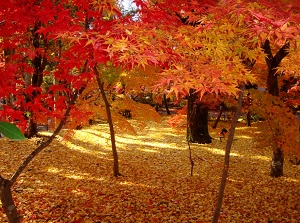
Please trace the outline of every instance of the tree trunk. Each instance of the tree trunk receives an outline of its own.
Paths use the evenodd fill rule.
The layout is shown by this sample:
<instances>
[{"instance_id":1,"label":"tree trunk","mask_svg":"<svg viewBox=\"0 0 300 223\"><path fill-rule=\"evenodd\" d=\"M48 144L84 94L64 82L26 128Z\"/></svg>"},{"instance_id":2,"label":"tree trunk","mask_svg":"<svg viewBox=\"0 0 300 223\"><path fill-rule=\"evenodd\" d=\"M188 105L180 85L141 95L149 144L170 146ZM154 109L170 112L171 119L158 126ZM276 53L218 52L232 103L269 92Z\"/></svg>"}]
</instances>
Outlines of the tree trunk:
<instances>
[{"instance_id":1,"label":"tree trunk","mask_svg":"<svg viewBox=\"0 0 300 223\"><path fill-rule=\"evenodd\" d=\"M247 126L251 127L251 113L249 110L247 113Z\"/></svg>"},{"instance_id":2,"label":"tree trunk","mask_svg":"<svg viewBox=\"0 0 300 223\"><path fill-rule=\"evenodd\" d=\"M213 218L212 223L218 223L218 220L220 213L222 205L223 198L225 190L226 182L228 174L230 157L230 151L232 146L236 125L241 112L243 96L243 90L242 90L239 95L238 102L238 106L231 124L226 145L224 160L223 170L222 175L218 197L217 203L214 214Z\"/></svg>"},{"instance_id":3,"label":"tree trunk","mask_svg":"<svg viewBox=\"0 0 300 223\"><path fill-rule=\"evenodd\" d=\"M74 94L68 107L64 114L63 118L58 126L47 141L44 142L28 155L25 160L18 168L9 180L5 179L0 176L0 197L2 205L3 208L7 216L8 220L9 223L17 223L21 222L21 220L16 207L14 203L11 191L11 188L14 184L23 171L25 170L28 165L34 158L38 154L48 146L55 138L58 135L62 128L65 124L70 114L70 112L72 108L73 107L77 97L77 93L74 93Z\"/></svg>"},{"instance_id":4,"label":"tree trunk","mask_svg":"<svg viewBox=\"0 0 300 223\"><path fill-rule=\"evenodd\" d=\"M18 212L12 196L11 188L11 184L9 180L2 178L2 176L0 176L0 195L2 206L7 217L9 223L19 223L21 222L21 218Z\"/></svg>"},{"instance_id":5,"label":"tree trunk","mask_svg":"<svg viewBox=\"0 0 300 223\"><path fill-rule=\"evenodd\" d=\"M33 117L30 117L27 129L25 136L28 138L30 138L36 135L37 133L37 123L35 122Z\"/></svg>"},{"instance_id":6,"label":"tree trunk","mask_svg":"<svg viewBox=\"0 0 300 223\"><path fill-rule=\"evenodd\" d=\"M220 121L220 119L224 110L224 106L221 102L219 113L215 122L213 126L211 127L214 129L216 129L217 126L219 121Z\"/></svg>"},{"instance_id":7,"label":"tree trunk","mask_svg":"<svg viewBox=\"0 0 300 223\"><path fill-rule=\"evenodd\" d=\"M94 70L96 77L97 83L102 97L104 101L105 105L106 112L109 126L111 139L112 149L114 163L113 164L113 173L115 177L121 176L122 175L119 171L118 152L117 154L116 144L115 135L112 118L111 114L110 107L108 100L104 91L104 83L101 81L99 72L96 67L96 65L95 64Z\"/></svg>"},{"instance_id":8,"label":"tree trunk","mask_svg":"<svg viewBox=\"0 0 300 223\"><path fill-rule=\"evenodd\" d=\"M212 141L208 131L208 113L209 109L200 103L198 105L196 102L196 95L193 94L192 90L188 99L188 113L187 117L188 121L187 134L187 139L189 142L196 143L204 144L213 142Z\"/></svg>"},{"instance_id":9,"label":"tree trunk","mask_svg":"<svg viewBox=\"0 0 300 223\"><path fill-rule=\"evenodd\" d=\"M274 96L279 96L279 92L278 79L276 72L279 65L283 58L288 55L289 44L287 43L281 47L281 49L277 52L275 56L273 56L271 49L269 40L266 40L262 47L264 51L266 54L266 62L268 66L268 70L267 87L269 93ZM278 177L283 176L283 172L284 156L283 152L280 148L276 148L273 152L271 168L270 172L270 176L274 177Z\"/></svg>"},{"instance_id":10,"label":"tree trunk","mask_svg":"<svg viewBox=\"0 0 300 223\"><path fill-rule=\"evenodd\" d=\"M277 147L276 151L273 151L272 161L271 165L270 176L273 177L278 177L283 176L283 171L284 155L282 150L278 148Z\"/></svg>"},{"instance_id":11,"label":"tree trunk","mask_svg":"<svg viewBox=\"0 0 300 223\"><path fill-rule=\"evenodd\" d=\"M43 73L45 68L48 63L48 61L45 55L41 55L41 54L37 52L36 55L32 61L32 64L34 68L34 71L32 76L31 83L33 87L41 87L41 86L43 82ZM32 32L32 38L31 36L32 43L35 49L37 50L42 47L40 41L44 37L38 33L37 32L42 25L40 21L35 23L34 28ZM30 120L28 126L28 130L26 136L28 138L30 138L37 134L37 124L35 118L34 112L32 110ZM33 101L35 97L40 93L35 91L31 93L33 94L31 95L27 95L27 101ZM46 42L44 38L44 45L43 47L47 47L45 46Z\"/></svg>"},{"instance_id":12,"label":"tree trunk","mask_svg":"<svg viewBox=\"0 0 300 223\"><path fill-rule=\"evenodd\" d=\"M163 97L163 102L165 106L167 115L171 115L168 105L168 100L167 102L166 94L164 94Z\"/></svg>"}]
</instances>

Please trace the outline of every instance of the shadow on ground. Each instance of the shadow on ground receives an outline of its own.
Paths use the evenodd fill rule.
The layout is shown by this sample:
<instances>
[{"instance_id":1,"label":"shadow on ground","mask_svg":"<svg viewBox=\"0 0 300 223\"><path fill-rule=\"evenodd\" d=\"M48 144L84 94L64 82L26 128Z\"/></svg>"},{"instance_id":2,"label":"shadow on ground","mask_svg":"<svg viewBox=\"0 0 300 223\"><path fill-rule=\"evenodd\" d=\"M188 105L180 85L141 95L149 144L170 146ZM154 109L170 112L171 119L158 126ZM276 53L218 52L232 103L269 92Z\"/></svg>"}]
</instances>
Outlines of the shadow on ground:
<instances>
[{"instance_id":1,"label":"shadow on ground","mask_svg":"<svg viewBox=\"0 0 300 223\"><path fill-rule=\"evenodd\" d=\"M102 124L79 130L70 141L64 141L59 138L48 148L39 154L19 179L13 189L16 202L25 222L176 222L211 222L219 187L220 179L222 170L225 141L217 140L219 129L209 131L214 139L212 144L205 145L191 144L192 156L195 163L194 176L190 177L190 165L188 148L185 139L185 129L181 130L172 129L164 123L151 123L144 129L139 130L137 135L117 134L116 138L119 155L121 177L116 178L112 176L112 156L108 131L108 127ZM256 126L247 127L241 122L237 129L231 155L229 176L227 182L220 222L267 222L271 220L275 222L300 222L300 183L299 166L293 166L286 161L285 168L285 176L278 179L268 177L271 153L267 146L263 147L256 142L255 137L261 134ZM3 164L0 168L1 174L8 176L35 146L33 141L19 142L11 142L5 139L0 139L1 148L0 153ZM0 221L5 222L3 211L0 215Z\"/></svg>"}]
</instances>

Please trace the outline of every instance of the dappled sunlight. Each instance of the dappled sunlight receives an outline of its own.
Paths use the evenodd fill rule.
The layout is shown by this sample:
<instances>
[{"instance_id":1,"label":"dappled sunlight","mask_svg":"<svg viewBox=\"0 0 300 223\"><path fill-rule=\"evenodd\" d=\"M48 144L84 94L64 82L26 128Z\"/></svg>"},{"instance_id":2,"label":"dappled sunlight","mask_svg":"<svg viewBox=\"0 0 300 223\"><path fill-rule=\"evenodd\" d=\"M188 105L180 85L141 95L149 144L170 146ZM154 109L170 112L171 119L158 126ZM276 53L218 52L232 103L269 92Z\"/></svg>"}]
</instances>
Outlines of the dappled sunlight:
<instances>
[{"instance_id":1,"label":"dappled sunlight","mask_svg":"<svg viewBox=\"0 0 300 223\"><path fill-rule=\"evenodd\" d=\"M59 173L61 170L57 168L53 167L49 167L47 170L48 172L53 173Z\"/></svg>"},{"instance_id":2,"label":"dappled sunlight","mask_svg":"<svg viewBox=\"0 0 300 223\"><path fill-rule=\"evenodd\" d=\"M300 180L299 179L289 178L291 177L287 177L283 178L284 180L284 181L296 183L300 183Z\"/></svg>"},{"instance_id":3,"label":"dappled sunlight","mask_svg":"<svg viewBox=\"0 0 300 223\"><path fill-rule=\"evenodd\" d=\"M61 176L63 176L67 178L72 179L79 180L86 179L86 176L84 176L76 174L61 174Z\"/></svg>"},{"instance_id":4,"label":"dappled sunlight","mask_svg":"<svg viewBox=\"0 0 300 223\"><path fill-rule=\"evenodd\" d=\"M137 186L141 187L154 188L153 186L148 185L140 183L135 183L127 181L123 181L118 183L121 185L130 186Z\"/></svg>"},{"instance_id":5,"label":"dappled sunlight","mask_svg":"<svg viewBox=\"0 0 300 223\"><path fill-rule=\"evenodd\" d=\"M154 142L156 141L152 142L145 142L144 140L143 145L144 146L154 147L160 149L158 148L163 149L175 149L176 147L176 145L172 143L164 143ZM136 143L139 144L140 142L138 139ZM123 143L128 143L125 139L125 142Z\"/></svg>"},{"instance_id":6,"label":"dappled sunlight","mask_svg":"<svg viewBox=\"0 0 300 223\"><path fill-rule=\"evenodd\" d=\"M71 172L68 173L65 169L61 169L54 167L48 167L47 172L51 173L52 174L57 174L55 175L61 176L65 178L77 180L84 180L101 181L105 181L105 178L103 177L92 177L90 173L81 173L77 171L76 172L76 173Z\"/></svg>"},{"instance_id":7,"label":"dappled sunlight","mask_svg":"<svg viewBox=\"0 0 300 223\"><path fill-rule=\"evenodd\" d=\"M271 158L269 157L258 155L253 155L248 157L251 157L249 158L261 160L264 161L271 161Z\"/></svg>"},{"instance_id":8,"label":"dappled sunlight","mask_svg":"<svg viewBox=\"0 0 300 223\"><path fill-rule=\"evenodd\" d=\"M73 193L80 196L84 196L86 194L84 192L78 189L75 189L71 191Z\"/></svg>"},{"instance_id":9,"label":"dappled sunlight","mask_svg":"<svg viewBox=\"0 0 300 223\"><path fill-rule=\"evenodd\" d=\"M205 148L201 147L206 150L207 150L207 151L212 153L214 154L221 155L225 155L225 150L215 148L209 147L203 147ZM230 156L241 157L242 157L244 156L237 153L232 152L231 151Z\"/></svg>"},{"instance_id":10,"label":"dappled sunlight","mask_svg":"<svg viewBox=\"0 0 300 223\"><path fill-rule=\"evenodd\" d=\"M241 139L252 139L252 137L244 135L236 135L235 139L236 138Z\"/></svg>"},{"instance_id":11,"label":"dappled sunlight","mask_svg":"<svg viewBox=\"0 0 300 223\"><path fill-rule=\"evenodd\" d=\"M185 150L187 147L178 147L178 143L182 143L182 137L180 136L181 132L176 129L165 126L158 123L152 123L152 127L150 124L136 133L138 134L129 134L125 132L116 132L115 138L117 143L117 149L127 149L129 145L140 145L142 141L143 148L140 149L140 151L151 152L155 152L155 149L168 149ZM75 141L73 139L82 141L83 142L87 142L92 145L99 144L105 146L100 149L111 150L110 146L111 146L110 138L109 129L107 124L95 125L90 128L85 128L79 131L76 131L76 133L71 141ZM170 137L174 137L173 142L169 140ZM133 123L134 123L134 120L128 120ZM77 148L78 150L82 150L82 148ZM152 147L150 148L144 148L146 147ZM80 145L84 148L85 146ZM78 144L75 145L79 146ZM151 137L148 136L151 135Z\"/></svg>"},{"instance_id":12,"label":"dappled sunlight","mask_svg":"<svg viewBox=\"0 0 300 223\"><path fill-rule=\"evenodd\" d=\"M151 134L151 139L152 141L146 141L149 139L150 139L148 136L146 140L145 140L145 138L146 137L137 135L136 137L131 139L122 137L123 136L116 136L116 140L120 143L127 144L134 144L138 145L142 143L140 142L144 142L141 144L144 146L154 147L158 149L178 149L176 143L174 142L175 143L170 142L163 138L161 137L164 136L162 133L158 133L156 134ZM161 142L161 141L165 141L166 142Z\"/></svg>"},{"instance_id":13,"label":"dappled sunlight","mask_svg":"<svg viewBox=\"0 0 300 223\"><path fill-rule=\"evenodd\" d=\"M158 153L158 151L156 150L148 149L142 148L138 148L138 150L145 152Z\"/></svg>"},{"instance_id":14,"label":"dappled sunlight","mask_svg":"<svg viewBox=\"0 0 300 223\"><path fill-rule=\"evenodd\" d=\"M234 129L239 130L245 131L243 130L252 131L258 129L258 127L252 126L251 127L247 126L238 126Z\"/></svg>"},{"instance_id":15,"label":"dappled sunlight","mask_svg":"<svg viewBox=\"0 0 300 223\"><path fill-rule=\"evenodd\" d=\"M76 145L69 141L68 141L63 144L69 148L67 149L74 150L75 150L79 152L92 155L96 156L97 155L106 155L106 153L104 152L102 152L98 150L92 150L88 148L84 148L86 147Z\"/></svg>"},{"instance_id":16,"label":"dappled sunlight","mask_svg":"<svg viewBox=\"0 0 300 223\"><path fill-rule=\"evenodd\" d=\"M39 131L38 134L42 136L46 136L50 137L53 133L51 132L43 131Z\"/></svg>"},{"instance_id":17,"label":"dappled sunlight","mask_svg":"<svg viewBox=\"0 0 300 223\"><path fill-rule=\"evenodd\" d=\"M193 143L190 145L196 145L202 148L202 147L211 148L212 146L212 144L199 144Z\"/></svg>"},{"instance_id":18,"label":"dappled sunlight","mask_svg":"<svg viewBox=\"0 0 300 223\"><path fill-rule=\"evenodd\" d=\"M119 159L120 177L113 177L113 158L108 126L93 126L89 129L75 130L75 134L68 142L62 137L57 137L51 145L35 159L34 163L16 184L14 189L20 209L27 219L38 214L39 219L44 222L49 222L49 218L44 218L44 213L51 213L51 218L58 219L68 210L73 213L71 218L76 219L77 213L81 216L88 216L87 221L94 215L93 222L101 221L106 222L122 222L124 218L130 222L152 222L149 216L163 215L159 222L168 222L173 217L172 222L195 222L192 218L183 218L177 221L176 218L184 215L177 213L189 213L204 222L209 222L213 206L213 202L216 198L223 167L226 139L221 141L218 137L219 129L211 130L209 134L216 139L210 144L204 144L190 143L192 157L194 164L193 177L190 177L189 147L186 141L186 131L179 131L168 128L164 129L167 124L153 124L134 135L118 133L116 137L116 143ZM274 198L272 205L285 206L287 198L292 205L288 214L281 212L280 216L295 216L299 206L297 196L300 184L299 167L293 166L287 161L284 165L284 177L275 180L269 177L271 154L271 149L266 145L257 147L253 134L257 134L255 129L248 129L244 127L236 131L231 154L229 173L225 193L225 201L222 207L223 213L239 213L242 206L251 222L261 222L261 216L255 217L258 204L262 211L267 212L271 217L277 214L265 202L266 196ZM1 152L15 158L14 162L19 161L14 157L19 157L25 154L30 154L31 150L26 146L19 144L12 149L8 147L10 143L3 143ZM0 166L3 174L7 166ZM34 206L34 212L27 212ZM37 146L33 142L32 147ZM38 212L42 208L42 213Z\"/></svg>"},{"instance_id":19,"label":"dappled sunlight","mask_svg":"<svg viewBox=\"0 0 300 223\"><path fill-rule=\"evenodd\" d=\"M59 174L62 176L69 179L80 180L85 180L96 181L103 182L101 181L106 181L105 178L101 177L92 177L88 174L86 173L82 174L76 173L77 174L71 173L66 173L64 174Z\"/></svg>"},{"instance_id":20,"label":"dappled sunlight","mask_svg":"<svg viewBox=\"0 0 300 223\"><path fill-rule=\"evenodd\" d=\"M109 130L108 132L105 132L93 129L83 129L81 134L84 134L84 135L88 137L86 138L98 136L99 137L110 138ZM88 133L90 134L85 134L87 133Z\"/></svg>"},{"instance_id":21,"label":"dappled sunlight","mask_svg":"<svg viewBox=\"0 0 300 223\"><path fill-rule=\"evenodd\" d=\"M244 181L242 180L237 180L229 177L228 179L227 177L228 182L242 183L244 183Z\"/></svg>"},{"instance_id":22,"label":"dappled sunlight","mask_svg":"<svg viewBox=\"0 0 300 223\"><path fill-rule=\"evenodd\" d=\"M260 155L250 155L242 154L234 152L230 152L230 156L237 157L251 158L252 159L266 161L271 161L271 158L269 157L264 156ZM223 155L224 157L225 153L225 146L224 144L224 149L220 149L211 147L211 145L201 145L201 148L204 149L209 152L214 153L212 154Z\"/></svg>"}]
</instances>

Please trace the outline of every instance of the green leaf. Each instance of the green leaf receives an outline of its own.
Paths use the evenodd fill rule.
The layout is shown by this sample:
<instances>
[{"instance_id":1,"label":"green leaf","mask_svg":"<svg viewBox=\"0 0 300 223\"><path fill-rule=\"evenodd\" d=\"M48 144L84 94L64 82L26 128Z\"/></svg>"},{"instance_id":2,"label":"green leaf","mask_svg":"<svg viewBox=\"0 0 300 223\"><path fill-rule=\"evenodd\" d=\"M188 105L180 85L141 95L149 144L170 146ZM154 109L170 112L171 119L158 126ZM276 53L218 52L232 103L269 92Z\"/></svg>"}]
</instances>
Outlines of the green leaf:
<instances>
[{"instance_id":1,"label":"green leaf","mask_svg":"<svg viewBox=\"0 0 300 223\"><path fill-rule=\"evenodd\" d=\"M17 140L22 140L26 139L23 134L18 127L10 123L6 122L0 122L0 132L6 137L10 139Z\"/></svg>"}]
</instances>

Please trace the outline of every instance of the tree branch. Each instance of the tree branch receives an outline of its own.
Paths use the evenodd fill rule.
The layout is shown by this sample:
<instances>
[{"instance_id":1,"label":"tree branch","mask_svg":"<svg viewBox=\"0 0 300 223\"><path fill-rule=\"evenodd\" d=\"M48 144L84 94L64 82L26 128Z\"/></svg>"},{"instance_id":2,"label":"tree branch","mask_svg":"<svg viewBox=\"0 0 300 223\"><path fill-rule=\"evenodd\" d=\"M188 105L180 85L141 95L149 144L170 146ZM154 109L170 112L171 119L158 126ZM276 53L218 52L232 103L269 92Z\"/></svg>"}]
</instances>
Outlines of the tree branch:
<instances>
[{"instance_id":1,"label":"tree branch","mask_svg":"<svg viewBox=\"0 0 300 223\"><path fill-rule=\"evenodd\" d=\"M269 42L268 38L262 46L262 48L265 54L266 54L266 58L265 59L269 69L270 70L272 66L273 55L272 52L270 45L270 40Z\"/></svg>"},{"instance_id":2,"label":"tree branch","mask_svg":"<svg viewBox=\"0 0 300 223\"><path fill-rule=\"evenodd\" d=\"M277 68L284 57L285 57L289 54L288 50L290 47L290 46L289 42L288 42L284 44L276 54L274 57L274 64L276 68Z\"/></svg>"},{"instance_id":3,"label":"tree branch","mask_svg":"<svg viewBox=\"0 0 300 223\"><path fill-rule=\"evenodd\" d=\"M72 99L60 123L55 130L49 139L36 148L25 160L19 167L17 170L10 179L10 181L9 179L10 187L15 183L17 179L20 175L25 169L30 162L35 158L35 156L48 146L55 138L59 133L67 121L68 118L70 114L70 112L78 96L76 91L73 95Z\"/></svg>"},{"instance_id":4,"label":"tree branch","mask_svg":"<svg viewBox=\"0 0 300 223\"><path fill-rule=\"evenodd\" d=\"M228 174L230 161L230 152L232 145L235 130L238 119L240 115L242 106L243 98L243 92L245 87L243 85L239 94L237 109L235 113L235 115L232 121L228 136L225 152L224 163L222 177L220 185L219 193L217 202L213 218L212 223L217 223L220 213L222 205L225 189Z\"/></svg>"}]
</instances>

